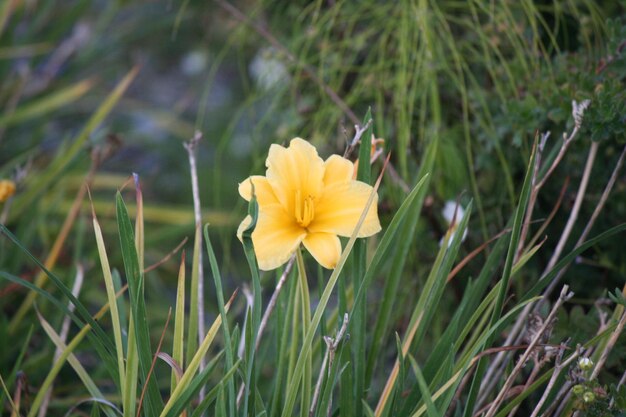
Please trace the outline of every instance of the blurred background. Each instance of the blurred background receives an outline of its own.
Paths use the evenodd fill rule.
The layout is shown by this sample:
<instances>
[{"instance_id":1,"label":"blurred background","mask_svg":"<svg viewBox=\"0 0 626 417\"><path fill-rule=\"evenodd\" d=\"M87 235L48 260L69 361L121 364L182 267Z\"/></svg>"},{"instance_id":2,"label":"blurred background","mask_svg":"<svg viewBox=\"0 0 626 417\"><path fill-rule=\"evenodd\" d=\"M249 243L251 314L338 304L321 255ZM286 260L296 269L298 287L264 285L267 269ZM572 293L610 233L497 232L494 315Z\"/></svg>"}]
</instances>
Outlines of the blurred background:
<instances>
[{"instance_id":1,"label":"blurred background","mask_svg":"<svg viewBox=\"0 0 626 417\"><path fill-rule=\"evenodd\" d=\"M580 133L539 197L534 219L546 219L563 194L560 207L545 233L547 241L513 285L526 289L544 268L571 210L591 141L601 142L574 236L580 234L610 176L625 142L626 2L581 0L467 1L194 1L4 0L0 4L0 178L16 181L17 194L0 208L1 220L36 257L45 260L82 185L88 178L95 208L104 230L112 265L121 267L115 218L114 193L128 182L124 195L132 213L135 206L130 174L138 173L144 198L146 229L146 266L159 261L188 237L185 249L191 252L194 227L189 162L183 144L201 131L197 165L204 222L209 222L223 275L228 277L226 294L249 281L247 267L235 231L246 210L236 185L252 173L263 174L268 146L299 136L314 142L323 157L342 152L371 107L375 135L392 158L379 195L383 228L415 183L426 145L440 142L429 191L399 301L419 290L448 225L441 212L447 200L459 200L464 207L473 199L474 209L462 256L503 230L514 210L536 132L551 131L545 154L558 153L563 133L573 131L572 101L592 100ZM561 324L578 323L581 334L596 328L585 309L607 290L623 286L626 267L621 235L586 252L565 278L580 299L573 317L564 317ZM60 276L73 276L77 262L85 266L87 282L82 297L95 308L105 301L87 197L54 268ZM148 275L146 291L152 318L161 323L167 313L161 299L173 299L180 252ZM591 236L626 219L626 179L621 173L608 203ZM0 242L0 268L32 280L38 271L19 248L2 238ZM1 284L2 332L25 296L24 288ZM28 359L32 377L53 350L43 335L38 336L42 351ZM470 263L444 299L454 305L475 267ZM16 347L0 342L2 360L14 357ZM107 154L89 178L94 151ZM402 324L409 312L398 308L391 319ZM215 315L211 285L207 289L207 310ZM375 173L381 172L382 158L374 162ZM435 327L445 328L445 316Z\"/></svg>"}]
</instances>

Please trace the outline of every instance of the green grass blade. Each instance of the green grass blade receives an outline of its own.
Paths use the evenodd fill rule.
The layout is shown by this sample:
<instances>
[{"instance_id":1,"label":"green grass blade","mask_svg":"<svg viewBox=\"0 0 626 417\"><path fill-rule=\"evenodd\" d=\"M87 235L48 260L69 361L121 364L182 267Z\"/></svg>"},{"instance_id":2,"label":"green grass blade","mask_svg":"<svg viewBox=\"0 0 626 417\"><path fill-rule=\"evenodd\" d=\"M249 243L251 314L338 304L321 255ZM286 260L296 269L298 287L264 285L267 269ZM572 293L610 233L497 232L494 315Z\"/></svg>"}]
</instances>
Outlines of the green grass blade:
<instances>
[{"instance_id":1,"label":"green grass blade","mask_svg":"<svg viewBox=\"0 0 626 417\"><path fill-rule=\"evenodd\" d=\"M301 310L301 318L300 327L303 341L306 336L311 319L311 312L310 295L307 276L301 249L297 249L296 254L296 260L298 272L298 286L302 303ZM312 359L310 356L305 364L304 369L302 382L301 413L301 417L307 417L309 411L311 399L312 373Z\"/></svg>"},{"instance_id":2,"label":"green grass blade","mask_svg":"<svg viewBox=\"0 0 626 417\"><path fill-rule=\"evenodd\" d=\"M406 216L410 215L415 207L421 190L427 183L428 175L424 175L406 198L389 225L375 253L366 273L361 287L358 291L353 305L356 306L365 301L365 290L371 283L377 272L381 270L389 255L393 250L397 233L400 229Z\"/></svg>"},{"instance_id":3,"label":"green grass blade","mask_svg":"<svg viewBox=\"0 0 626 417\"><path fill-rule=\"evenodd\" d=\"M76 357L72 351L67 357L67 361L72 367L80 379L87 390L93 398L105 400L105 397L88 373ZM63 342L61 338L43 316L37 312L39 320L45 332L55 345L61 352L68 349L67 345ZM111 409L107 407L104 412L110 417L115 417L116 413Z\"/></svg>"},{"instance_id":4,"label":"green grass blade","mask_svg":"<svg viewBox=\"0 0 626 417\"><path fill-rule=\"evenodd\" d=\"M129 319L127 343L127 355L125 381L125 391L123 394L123 405L124 417L135 417L136 413L137 388L139 380L139 366L136 336L134 321L132 318L133 315L131 311Z\"/></svg>"},{"instance_id":5,"label":"green grass blade","mask_svg":"<svg viewBox=\"0 0 626 417\"><path fill-rule=\"evenodd\" d=\"M353 392L350 398L352 406L348 408L346 404L341 404L342 413L345 417L362 415L362 400L365 396L365 377L366 349L366 304L361 304L353 309L351 317L351 335L349 343L352 349L352 382L351 386ZM373 129L372 122L362 136L359 151L359 162L357 172L357 180L370 184L371 180L371 141ZM367 242L361 239L355 242L350 267L350 274L353 278L352 282L354 288L360 288L365 275L367 258ZM366 125L371 119L371 109L368 110L362 124ZM365 288L364 297L368 289ZM343 410L350 410L349 413Z\"/></svg>"},{"instance_id":6,"label":"green grass blade","mask_svg":"<svg viewBox=\"0 0 626 417\"><path fill-rule=\"evenodd\" d=\"M54 303L64 314L71 316L73 320L79 327L83 327L85 322L93 328L95 334L94 345L103 360L108 364L115 363L115 361L113 353L115 349L110 339L98 323L91 316L84 305L74 296L69 288L54 274L47 269L31 252L27 250L13 234L4 225L0 224L0 231L6 236L53 281L54 284L60 291L75 307L76 313L70 312L63 303L56 299L48 293L35 285L22 279L15 277L10 274L0 271L0 276L10 280L28 288L44 296L50 301ZM119 376L115 365L114 367L106 367L109 372L117 384Z\"/></svg>"},{"instance_id":7,"label":"green grass blade","mask_svg":"<svg viewBox=\"0 0 626 417\"><path fill-rule=\"evenodd\" d=\"M471 203L465 215L461 220L448 248L448 236L444 240L412 314L407 332L403 339L403 355L407 354L414 341L420 341L436 311L436 307L442 295L447 282L447 278L459 249L463 234L467 227L471 210ZM390 409L391 404L389 400L396 384L399 371L399 362L395 363L388 379L375 411L377 416L387 415Z\"/></svg>"},{"instance_id":8,"label":"green grass blade","mask_svg":"<svg viewBox=\"0 0 626 417\"><path fill-rule=\"evenodd\" d=\"M152 362L152 353L145 305L144 292L143 272L140 268L135 243L133 228L121 195L118 191L116 198L116 209L121 250L128 284L132 318L136 337L136 343L140 380L142 384L147 384L146 394L144 400L145 413L150 416L154 416L162 406L162 402L156 382L153 378L148 380L148 375Z\"/></svg>"},{"instance_id":9,"label":"green grass blade","mask_svg":"<svg viewBox=\"0 0 626 417\"><path fill-rule=\"evenodd\" d=\"M201 403L197 406L192 415L192 417L200 417L206 413L207 408L214 402L219 391L223 386L224 381L231 379L237 370L240 366L242 360L238 360L228 372L226 372L220 383L208 392L206 396ZM175 416L175 414L172 415Z\"/></svg>"},{"instance_id":10,"label":"green grass blade","mask_svg":"<svg viewBox=\"0 0 626 417\"><path fill-rule=\"evenodd\" d=\"M198 287L200 262L199 262L201 247L201 230L198 226L195 231L194 240L194 246L192 260L192 266L190 288L189 321L187 332L187 350L186 354L187 360L191 360L197 348L199 341L198 333L199 319L198 313L199 307Z\"/></svg>"},{"instance_id":11,"label":"green grass blade","mask_svg":"<svg viewBox=\"0 0 626 417\"><path fill-rule=\"evenodd\" d=\"M61 353L49 372L46 377L33 401L32 405L27 417L34 417L37 415L47 391L49 390L54 380L60 371L64 363L76 348L89 333L92 328L89 324L85 324L77 334Z\"/></svg>"},{"instance_id":12,"label":"green grass blade","mask_svg":"<svg viewBox=\"0 0 626 417\"><path fill-rule=\"evenodd\" d=\"M404 201L389 225L363 279L363 289L359 288L355 301L355 308L364 303L366 289L370 286L373 279L381 273L385 261L392 257L392 267L386 278L381 305L375 317L376 321L369 356L367 361L365 382L366 386L370 384L383 342L389 334L389 323L394 304L400 285L409 251L414 238L424 200L429 183L429 173L434 165L437 147L437 142L433 141L428 147L423 159L422 168L418 177L421 179Z\"/></svg>"},{"instance_id":13,"label":"green grass blade","mask_svg":"<svg viewBox=\"0 0 626 417\"><path fill-rule=\"evenodd\" d=\"M198 370L202 359L207 353L221 325L221 316L218 316L209 329L204 339L185 370L178 384L160 413L160 417L170 416L170 412L177 403L181 397L185 396L185 391L191 387L194 376ZM229 304L225 307L228 311Z\"/></svg>"},{"instance_id":14,"label":"green grass blade","mask_svg":"<svg viewBox=\"0 0 626 417\"><path fill-rule=\"evenodd\" d=\"M87 79L76 83L57 92L51 93L33 102L25 104L17 108L13 113L6 113L0 117L0 128L5 128L9 126L27 121L44 115L69 104L77 100L91 89L95 83L93 79Z\"/></svg>"},{"instance_id":15,"label":"green grass blade","mask_svg":"<svg viewBox=\"0 0 626 417\"><path fill-rule=\"evenodd\" d=\"M479 341L475 345L474 349L463 362L457 364L458 372L442 385L432 396L433 401L436 401L447 392L455 392L469 368L477 362L476 357L487 340L493 337L503 330L511 321L515 319L515 314L519 312L526 305L537 300L539 297L527 300L517 305L504 315L497 321L495 325L482 334ZM411 414L411 417L419 417L427 411L426 405L422 403L415 412ZM453 396L449 395L446 402L442 404L442 409L447 409Z\"/></svg>"},{"instance_id":16,"label":"green grass blade","mask_svg":"<svg viewBox=\"0 0 626 417\"><path fill-rule=\"evenodd\" d=\"M168 412L165 417L179 417L184 410L192 401L195 396L199 393L200 389L206 385L212 373L218 365L223 359L223 352L220 352L207 364L205 368L194 377L186 388L172 405L171 409ZM230 376L236 368L232 367L226 374ZM223 377L217 386L223 386L223 383L226 377Z\"/></svg>"},{"instance_id":17,"label":"green grass blade","mask_svg":"<svg viewBox=\"0 0 626 417\"><path fill-rule=\"evenodd\" d=\"M36 198L56 180L58 175L70 164L83 147L89 136L104 120L113 109L128 88L138 72L138 67L135 67L121 80L89 119L83 128L73 140L71 146L62 153L47 169L45 175L39 175L29 178L27 190L22 198L16 201L13 211L19 213L27 207L31 205Z\"/></svg>"},{"instance_id":18,"label":"green grass blade","mask_svg":"<svg viewBox=\"0 0 626 417\"><path fill-rule=\"evenodd\" d=\"M214 280L216 291L218 310L222 319L222 330L224 335L225 365L227 370L233 368L234 356L232 346L229 326L226 314L223 292L221 275L216 257L213 249L208 230L209 225L207 223L204 228L204 238L210 265ZM235 405L236 397L234 380L230 379L226 381L228 396L227 394L229 415L235 416Z\"/></svg>"},{"instance_id":19,"label":"green grass blade","mask_svg":"<svg viewBox=\"0 0 626 417\"><path fill-rule=\"evenodd\" d=\"M31 325L25 337L21 348L16 358L15 358L13 366L6 381L6 386L12 386L13 382L16 380L18 373L22 366L24 357L28 346L31 340L32 335L34 326ZM5 391L3 390L0 394L0 404L5 404ZM8 396L10 397L10 393Z\"/></svg>"},{"instance_id":20,"label":"green grass blade","mask_svg":"<svg viewBox=\"0 0 626 417\"><path fill-rule=\"evenodd\" d=\"M429 417L441 417L441 415L436 408L430 391L419 366L413 356L409 354L409 360L411 363L412 368L417 380L419 389L420 389L423 399L426 405L427 411Z\"/></svg>"},{"instance_id":21,"label":"green grass blade","mask_svg":"<svg viewBox=\"0 0 626 417\"><path fill-rule=\"evenodd\" d=\"M124 362L124 351L122 339L121 323L117 306L118 306L116 294L110 267L101 229L94 212L93 215L93 225L95 234L99 257L104 278L107 297L109 304L115 344L117 357L118 369L120 377L120 390L124 396L125 392L124 385L124 380L122 376L125 375Z\"/></svg>"},{"instance_id":22,"label":"green grass blade","mask_svg":"<svg viewBox=\"0 0 626 417\"><path fill-rule=\"evenodd\" d=\"M258 265L257 264L251 235L256 225L258 218L258 205L254 194L247 209L252 221L248 228L242 232L242 236L245 255L248 263L252 278L253 290L253 306L248 324L251 336L246 343L245 369L244 392L242 413L250 415L255 415L254 408L255 402L250 400L249 396L255 392L255 349L256 339L261 319L262 306L261 289ZM298 381L301 377L300 375L293 384L297 386Z\"/></svg>"},{"instance_id":23,"label":"green grass blade","mask_svg":"<svg viewBox=\"0 0 626 417\"><path fill-rule=\"evenodd\" d=\"M184 364L184 333L185 311L185 252L183 252L179 269L176 299L174 333L172 353L172 357L176 362L182 368ZM170 388L172 393L177 384L176 370L172 370L171 383Z\"/></svg>"}]
</instances>

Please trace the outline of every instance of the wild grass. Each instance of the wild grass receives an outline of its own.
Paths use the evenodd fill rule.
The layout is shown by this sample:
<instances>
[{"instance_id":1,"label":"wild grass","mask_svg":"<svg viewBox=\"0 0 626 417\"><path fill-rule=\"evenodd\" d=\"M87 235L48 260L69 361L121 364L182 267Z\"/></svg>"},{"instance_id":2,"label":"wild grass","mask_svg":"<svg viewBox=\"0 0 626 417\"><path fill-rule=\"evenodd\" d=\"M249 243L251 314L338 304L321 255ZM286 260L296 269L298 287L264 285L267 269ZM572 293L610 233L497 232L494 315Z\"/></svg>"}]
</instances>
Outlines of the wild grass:
<instances>
[{"instance_id":1,"label":"wild grass","mask_svg":"<svg viewBox=\"0 0 626 417\"><path fill-rule=\"evenodd\" d=\"M0 204L0 402L4 415L287 416L618 416L626 410L624 264L620 241L626 226L623 222L624 98L624 6L590 1L442 1L274 3L186 2L168 9L166 2L97 4L87 1L64 4L40 0L33 2L6 1L0 8L0 178L16 182L17 194ZM309 139L324 157L336 152L358 161L357 179L373 185L378 194L383 232L366 240L356 238L365 213L350 238L342 240L343 251L336 269L327 271L298 249L289 263L272 273L258 270L249 227L240 243L234 232L246 209L235 186L249 174L260 174L270 143L284 143L296 135ZM269 84L253 73L250 63L258 58L282 76ZM175 58L199 59L199 72L190 74L168 63ZM461 208L449 224L437 213L447 199ZM384 138L383 153L372 159L371 138ZM246 210L255 219L258 207L254 199Z\"/></svg>"}]
</instances>

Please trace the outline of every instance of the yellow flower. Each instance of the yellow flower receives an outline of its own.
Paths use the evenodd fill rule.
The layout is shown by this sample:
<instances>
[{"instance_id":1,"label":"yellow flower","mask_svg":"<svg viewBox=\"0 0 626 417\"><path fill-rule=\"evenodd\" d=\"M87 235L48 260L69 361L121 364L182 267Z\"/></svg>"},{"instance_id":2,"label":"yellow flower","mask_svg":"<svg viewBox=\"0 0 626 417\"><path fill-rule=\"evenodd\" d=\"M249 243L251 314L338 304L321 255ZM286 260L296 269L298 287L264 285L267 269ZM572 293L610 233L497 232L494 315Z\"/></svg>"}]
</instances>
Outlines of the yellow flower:
<instances>
[{"instance_id":1,"label":"yellow flower","mask_svg":"<svg viewBox=\"0 0 626 417\"><path fill-rule=\"evenodd\" d=\"M9 180L0 180L0 203L4 202L7 200L15 193L16 187L14 182Z\"/></svg>"},{"instance_id":2,"label":"yellow flower","mask_svg":"<svg viewBox=\"0 0 626 417\"><path fill-rule=\"evenodd\" d=\"M266 163L266 176L251 176L239 185L239 194L248 201L252 198L252 183L259 207L257 226L251 235L260 270L276 269L287 261L301 243L323 267L331 269L335 267L341 255L341 244L338 236L350 237L373 190L372 186L352 179L353 163L338 155L333 155L323 162L313 146L301 138L293 138L288 148L277 145L271 145ZM381 230L377 212L377 195L374 200L358 233L358 237L371 236ZM243 231L250 225L252 219L248 215L239 226L238 235L240 239Z\"/></svg>"}]
</instances>

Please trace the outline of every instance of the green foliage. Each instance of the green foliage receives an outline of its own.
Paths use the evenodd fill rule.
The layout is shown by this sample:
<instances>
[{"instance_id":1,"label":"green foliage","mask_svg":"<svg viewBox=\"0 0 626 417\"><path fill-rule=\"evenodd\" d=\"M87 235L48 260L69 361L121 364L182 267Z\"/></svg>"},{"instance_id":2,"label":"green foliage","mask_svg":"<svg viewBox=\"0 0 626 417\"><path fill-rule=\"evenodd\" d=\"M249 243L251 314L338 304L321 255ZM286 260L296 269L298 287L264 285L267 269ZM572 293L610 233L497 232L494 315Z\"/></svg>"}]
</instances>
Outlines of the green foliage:
<instances>
[{"instance_id":1,"label":"green foliage","mask_svg":"<svg viewBox=\"0 0 626 417\"><path fill-rule=\"evenodd\" d=\"M621 416L626 412L626 389L619 383L626 359L619 322L625 308L623 280L626 264L621 243L626 212L623 174L618 169L606 205L583 243L574 245L597 206L626 141L626 22L623 2L521 0L513 2L466 1L200 2L106 2L37 0L33 2L5 2L0 7L0 175L17 181L17 194L0 208L0 407L16 415L83 413L95 416L308 416L471 416L494 400L526 343L520 337L504 346L504 339L529 317L522 315L556 278L571 285L577 295L562 308L544 344L569 343L562 360L571 358L576 344L595 349L594 360L610 350L599 377L558 368L543 345L514 382L519 388L490 415L529 415L545 395L544 411L553 403L586 416ZM268 146L301 135L317 145L323 155L343 152L352 135L350 125L373 122L347 157L360 160L356 178L371 184L383 170L383 156L371 162L370 138L384 138L384 155L392 153L377 193L383 233L368 240L347 239L339 266L329 273L298 252L296 272L260 273L251 239L258 208L253 198L248 208L253 221L240 244L233 231L245 213L245 204L237 195L237 181L261 171ZM195 228L183 141L197 128L205 135L197 160L207 247L201 247L202 228ZM551 258L571 214L591 141L600 144L581 209L557 259ZM589 99L579 131L561 160L562 136L573 131L572 103ZM205 285L206 334L199 338L199 268L210 269L214 285ZM136 181L137 199L126 204L121 195L130 172L142 173L145 206ZM452 225L438 213L446 200L455 200L468 211ZM181 247L194 252L180 263L169 259L184 236L195 240ZM278 282L282 287L262 334L260 321ZM537 132L552 132L543 150L533 146ZM91 232L84 185L89 185L95 240ZM535 195L535 186L555 160L554 173ZM73 294L72 281L84 269L86 283ZM547 297L535 313L545 318L554 299ZM558 199L565 177L572 178L562 200ZM567 384L575 386L567 396L559 391ZM206 249L209 264L198 261ZM503 364L494 365L502 350Z\"/></svg>"}]
</instances>

